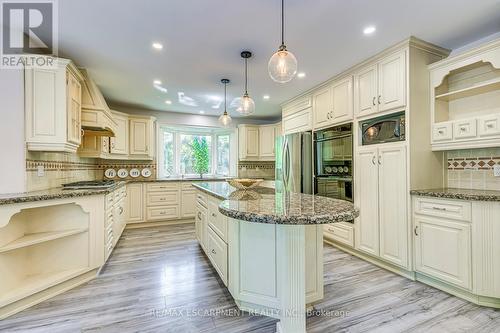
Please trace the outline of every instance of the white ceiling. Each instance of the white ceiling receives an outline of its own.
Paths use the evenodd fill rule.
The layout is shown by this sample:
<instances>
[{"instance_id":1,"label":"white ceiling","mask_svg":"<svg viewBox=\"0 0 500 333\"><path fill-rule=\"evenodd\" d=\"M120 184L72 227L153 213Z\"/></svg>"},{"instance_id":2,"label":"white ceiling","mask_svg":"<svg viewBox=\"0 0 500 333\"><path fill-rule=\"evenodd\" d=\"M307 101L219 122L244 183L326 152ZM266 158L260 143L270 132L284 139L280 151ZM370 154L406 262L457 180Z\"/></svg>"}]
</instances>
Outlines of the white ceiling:
<instances>
[{"instance_id":1,"label":"white ceiling","mask_svg":"<svg viewBox=\"0 0 500 333\"><path fill-rule=\"evenodd\" d=\"M286 44L299 60L299 71L306 72L306 77L282 85L272 82L267 73L267 61L280 44L280 0L60 0L59 5L60 54L72 59L79 65L88 69L108 100L115 104L122 104L146 109L196 113L203 109L208 116L220 114L222 109L213 109L214 103L210 97L222 97L223 89L219 79L226 77L232 81L227 90L230 101L243 93L243 61L239 55L242 50L251 50L254 54L249 63L249 92L256 102L255 117L275 118L280 116L280 103L318 84L379 51L412 35L447 48L456 48L500 30L500 0L286 0ZM194 99L198 106L186 106L178 102L178 92ZM372 37L363 36L362 29L368 25L375 25L378 29ZM160 79L168 92L163 94L153 87L153 79ZM160 41L165 47L160 52L152 50L152 41ZM261 97L267 93L271 97L267 102ZM171 105L164 104L167 99L173 100Z\"/></svg>"}]
</instances>

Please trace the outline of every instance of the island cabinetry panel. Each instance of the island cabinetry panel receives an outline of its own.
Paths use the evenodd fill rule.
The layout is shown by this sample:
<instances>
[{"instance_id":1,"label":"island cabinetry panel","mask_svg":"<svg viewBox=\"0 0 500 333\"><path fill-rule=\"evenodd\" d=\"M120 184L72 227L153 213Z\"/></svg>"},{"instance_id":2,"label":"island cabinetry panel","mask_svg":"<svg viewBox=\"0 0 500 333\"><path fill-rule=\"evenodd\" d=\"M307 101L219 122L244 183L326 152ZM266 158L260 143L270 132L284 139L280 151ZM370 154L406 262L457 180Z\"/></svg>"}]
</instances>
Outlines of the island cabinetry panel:
<instances>
[{"instance_id":1,"label":"island cabinetry panel","mask_svg":"<svg viewBox=\"0 0 500 333\"><path fill-rule=\"evenodd\" d=\"M208 246L208 198L206 194L198 190L196 195L197 201L197 210L195 223L195 227L198 241L205 252L207 252Z\"/></svg>"},{"instance_id":2,"label":"island cabinetry panel","mask_svg":"<svg viewBox=\"0 0 500 333\"><path fill-rule=\"evenodd\" d=\"M117 243L126 225L126 202L127 190L125 186L110 193L105 196L105 213L104 248L106 261L108 259Z\"/></svg>"},{"instance_id":3,"label":"island cabinetry panel","mask_svg":"<svg viewBox=\"0 0 500 333\"><path fill-rule=\"evenodd\" d=\"M193 187L191 183L185 183L181 185L181 218L185 219L190 218L194 218L196 214L196 191L194 187Z\"/></svg>"},{"instance_id":4,"label":"island cabinetry panel","mask_svg":"<svg viewBox=\"0 0 500 333\"><path fill-rule=\"evenodd\" d=\"M325 239L335 241L341 243L350 247L354 247L355 245L354 232L355 234L354 228L354 224L346 222L342 222L340 223L330 224L324 226L324 235Z\"/></svg>"}]
</instances>

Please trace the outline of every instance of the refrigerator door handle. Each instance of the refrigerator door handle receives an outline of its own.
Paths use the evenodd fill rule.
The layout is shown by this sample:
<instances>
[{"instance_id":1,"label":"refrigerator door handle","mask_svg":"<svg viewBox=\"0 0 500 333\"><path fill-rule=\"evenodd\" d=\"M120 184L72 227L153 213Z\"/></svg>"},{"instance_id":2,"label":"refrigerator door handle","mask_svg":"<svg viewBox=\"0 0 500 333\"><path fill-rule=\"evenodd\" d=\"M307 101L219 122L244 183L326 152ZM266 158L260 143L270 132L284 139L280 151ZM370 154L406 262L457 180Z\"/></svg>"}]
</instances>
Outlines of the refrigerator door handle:
<instances>
[{"instance_id":1,"label":"refrigerator door handle","mask_svg":"<svg viewBox=\"0 0 500 333\"><path fill-rule=\"evenodd\" d=\"M283 183L285 190L287 186L287 177L286 172L287 166L286 161L287 149L286 151L287 143L287 138L285 137L283 142L282 149L282 170L283 176L282 174L283 179Z\"/></svg>"}]
</instances>

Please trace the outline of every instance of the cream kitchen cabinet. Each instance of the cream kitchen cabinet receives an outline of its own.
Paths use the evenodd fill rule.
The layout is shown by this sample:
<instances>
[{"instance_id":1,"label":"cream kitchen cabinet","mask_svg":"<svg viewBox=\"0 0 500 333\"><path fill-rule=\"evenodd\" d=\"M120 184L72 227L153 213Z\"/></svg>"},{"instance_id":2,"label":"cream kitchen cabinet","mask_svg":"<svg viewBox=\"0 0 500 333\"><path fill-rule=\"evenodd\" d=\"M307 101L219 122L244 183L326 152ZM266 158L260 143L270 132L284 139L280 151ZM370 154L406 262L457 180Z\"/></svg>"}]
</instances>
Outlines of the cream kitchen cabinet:
<instances>
[{"instance_id":1,"label":"cream kitchen cabinet","mask_svg":"<svg viewBox=\"0 0 500 333\"><path fill-rule=\"evenodd\" d=\"M321 88L317 91L313 93L313 109L314 129L319 129L340 123L348 121L353 119L353 80L351 75L345 78L337 80L327 87Z\"/></svg>"},{"instance_id":2,"label":"cream kitchen cabinet","mask_svg":"<svg viewBox=\"0 0 500 333\"><path fill-rule=\"evenodd\" d=\"M155 155L155 118L149 117L129 116L130 140L129 154L131 159L153 159Z\"/></svg>"},{"instance_id":3,"label":"cream kitchen cabinet","mask_svg":"<svg viewBox=\"0 0 500 333\"><path fill-rule=\"evenodd\" d=\"M238 125L239 139L239 161L275 161L275 140L277 136L277 129L278 125L274 124L270 125Z\"/></svg>"},{"instance_id":4,"label":"cream kitchen cabinet","mask_svg":"<svg viewBox=\"0 0 500 333\"><path fill-rule=\"evenodd\" d=\"M238 125L239 137L239 160L259 160L259 127L254 125Z\"/></svg>"},{"instance_id":5,"label":"cream kitchen cabinet","mask_svg":"<svg viewBox=\"0 0 500 333\"><path fill-rule=\"evenodd\" d=\"M110 137L110 152L112 157L123 158L127 158L129 151L129 122L128 115L118 112L112 111L113 118L117 125L114 137Z\"/></svg>"},{"instance_id":6,"label":"cream kitchen cabinet","mask_svg":"<svg viewBox=\"0 0 500 333\"><path fill-rule=\"evenodd\" d=\"M364 116L375 113L401 108L406 105L406 51L399 51L380 60L374 64L370 64L358 71L355 75L354 93L355 99L355 108L357 116Z\"/></svg>"},{"instance_id":7,"label":"cream kitchen cabinet","mask_svg":"<svg viewBox=\"0 0 500 333\"><path fill-rule=\"evenodd\" d=\"M93 158L110 159L110 145L109 147L110 142L108 137L100 136L90 134L85 134L82 138L82 143L77 151L78 155L82 157Z\"/></svg>"},{"instance_id":8,"label":"cream kitchen cabinet","mask_svg":"<svg viewBox=\"0 0 500 333\"><path fill-rule=\"evenodd\" d=\"M276 125L264 125L259 127L259 156L261 160L275 160L275 140L277 135L276 132Z\"/></svg>"},{"instance_id":9,"label":"cream kitchen cabinet","mask_svg":"<svg viewBox=\"0 0 500 333\"><path fill-rule=\"evenodd\" d=\"M181 186L181 218L185 219L190 218L194 218L196 214L196 191L194 187L189 183L183 183Z\"/></svg>"},{"instance_id":10,"label":"cream kitchen cabinet","mask_svg":"<svg viewBox=\"0 0 500 333\"><path fill-rule=\"evenodd\" d=\"M311 94L310 95L302 96L294 100L287 103L282 106L282 135L285 135L299 132L312 130L313 126L313 111L312 107L313 103Z\"/></svg>"},{"instance_id":11,"label":"cream kitchen cabinet","mask_svg":"<svg viewBox=\"0 0 500 333\"><path fill-rule=\"evenodd\" d=\"M144 202L144 183L127 183L126 208L126 217L125 219L127 223L139 223L145 221L145 217L144 213L145 209Z\"/></svg>"},{"instance_id":12,"label":"cream kitchen cabinet","mask_svg":"<svg viewBox=\"0 0 500 333\"><path fill-rule=\"evenodd\" d=\"M37 68L25 68L25 75L25 135L28 150L33 151L75 152L81 143L81 85L84 77L70 60L57 58L57 67L53 69Z\"/></svg>"},{"instance_id":13,"label":"cream kitchen cabinet","mask_svg":"<svg viewBox=\"0 0 500 333\"><path fill-rule=\"evenodd\" d=\"M361 251L403 268L408 268L408 243L409 225L407 221L407 187L406 148L403 144L378 147L364 147L359 149L356 167L357 182L359 197L358 204L360 208L360 215L356 222L357 226L356 235L356 248Z\"/></svg>"}]
</instances>

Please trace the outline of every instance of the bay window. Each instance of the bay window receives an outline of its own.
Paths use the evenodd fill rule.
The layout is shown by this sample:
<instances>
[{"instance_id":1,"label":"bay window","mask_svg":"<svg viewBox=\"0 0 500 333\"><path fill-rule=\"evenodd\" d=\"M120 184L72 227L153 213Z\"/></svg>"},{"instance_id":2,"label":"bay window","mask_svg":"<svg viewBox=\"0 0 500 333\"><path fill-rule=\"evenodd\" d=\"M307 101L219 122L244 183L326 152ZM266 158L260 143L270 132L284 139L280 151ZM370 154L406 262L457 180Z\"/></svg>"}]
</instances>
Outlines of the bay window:
<instances>
[{"instance_id":1,"label":"bay window","mask_svg":"<svg viewBox=\"0 0 500 333\"><path fill-rule=\"evenodd\" d=\"M202 173L207 176L232 176L236 174L237 145L235 131L218 129L187 127L175 127L164 125L159 125L158 141L158 173L159 177L176 177L180 176L193 177L198 176Z\"/></svg>"}]
</instances>

